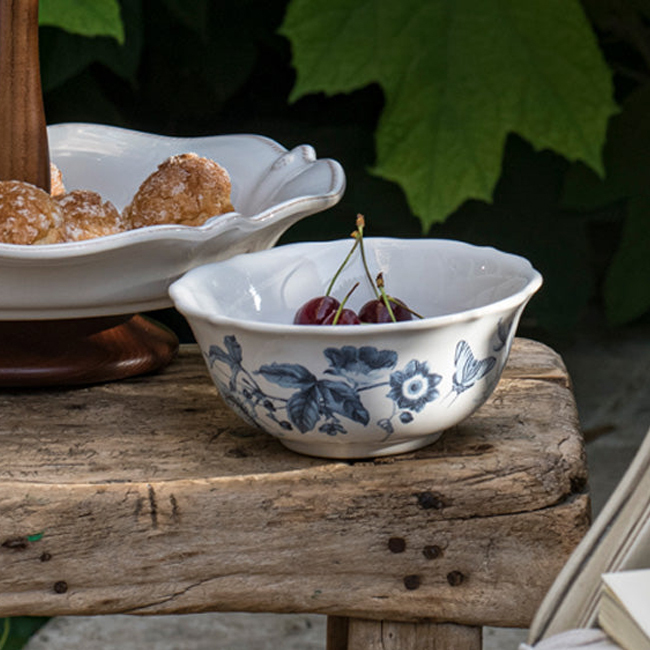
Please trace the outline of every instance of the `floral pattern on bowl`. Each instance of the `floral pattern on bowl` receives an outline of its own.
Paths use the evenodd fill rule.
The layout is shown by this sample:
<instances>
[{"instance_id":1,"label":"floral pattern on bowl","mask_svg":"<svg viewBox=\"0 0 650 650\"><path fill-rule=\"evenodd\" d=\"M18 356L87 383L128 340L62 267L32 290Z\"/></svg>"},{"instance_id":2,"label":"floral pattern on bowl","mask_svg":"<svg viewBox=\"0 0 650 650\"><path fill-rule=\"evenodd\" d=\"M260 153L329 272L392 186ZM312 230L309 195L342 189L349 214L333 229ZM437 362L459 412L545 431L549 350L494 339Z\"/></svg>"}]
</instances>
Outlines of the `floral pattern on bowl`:
<instances>
[{"instance_id":1,"label":"floral pattern on bowl","mask_svg":"<svg viewBox=\"0 0 650 650\"><path fill-rule=\"evenodd\" d=\"M316 432L330 436L345 435L350 432L349 422L365 427L378 426L386 432L384 442L394 433L393 421L397 418L402 426L413 422L428 404L440 398L439 385L443 377L430 369L427 361L412 359L402 365L396 351L367 346L356 347L348 345L338 348L326 348L322 353L329 365L324 369L309 369L298 363L274 361L251 371L244 366L244 351L234 335L227 335L223 341L223 348L215 344L209 346L206 359L213 379L229 405L248 421L256 425L262 420L279 429L278 435L282 437L282 431ZM497 359L493 355L476 361L466 340L460 340L456 347L451 391L447 395L453 399L473 387L494 369ZM380 391L388 404L389 414L373 422L364 402L364 395L369 391Z\"/></svg>"}]
</instances>

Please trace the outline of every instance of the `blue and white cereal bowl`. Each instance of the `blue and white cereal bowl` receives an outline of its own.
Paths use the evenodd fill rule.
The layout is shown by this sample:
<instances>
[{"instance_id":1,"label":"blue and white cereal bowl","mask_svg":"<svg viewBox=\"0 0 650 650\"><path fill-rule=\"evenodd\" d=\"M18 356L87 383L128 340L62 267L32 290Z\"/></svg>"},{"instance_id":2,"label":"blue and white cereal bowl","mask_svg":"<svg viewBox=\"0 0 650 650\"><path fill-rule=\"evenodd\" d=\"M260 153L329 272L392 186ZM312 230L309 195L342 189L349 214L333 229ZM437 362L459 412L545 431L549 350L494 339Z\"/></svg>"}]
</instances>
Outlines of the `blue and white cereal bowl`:
<instances>
[{"instance_id":1,"label":"blue and white cereal bowl","mask_svg":"<svg viewBox=\"0 0 650 650\"><path fill-rule=\"evenodd\" d=\"M212 378L225 402L241 417L279 439L287 448L303 454L338 459L375 457L411 451L436 441L444 431L468 417L486 401L496 386L508 357L517 326L526 304L542 284L542 277L525 258L493 249L450 240L422 239L364 238L364 247L372 278L382 271L387 291L424 317L399 323L325 326L292 324L295 312L304 302L323 293L352 246L352 239L292 244L194 268L170 286L170 297L192 328ZM335 284L332 294L340 300L356 282L360 283L346 305L356 310L374 295L359 255L355 253Z\"/></svg>"}]
</instances>

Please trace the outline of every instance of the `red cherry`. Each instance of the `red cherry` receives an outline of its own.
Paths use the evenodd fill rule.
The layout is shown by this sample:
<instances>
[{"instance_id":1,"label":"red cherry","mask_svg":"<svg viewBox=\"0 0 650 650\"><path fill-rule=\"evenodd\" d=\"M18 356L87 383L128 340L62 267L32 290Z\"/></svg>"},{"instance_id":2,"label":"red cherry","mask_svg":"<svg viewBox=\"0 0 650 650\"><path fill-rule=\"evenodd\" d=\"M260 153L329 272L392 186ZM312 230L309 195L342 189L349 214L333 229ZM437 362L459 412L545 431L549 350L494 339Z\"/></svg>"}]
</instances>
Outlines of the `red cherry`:
<instances>
[{"instance_id":1,"label":"red cherry","mask_svg":"<svg viewBox=\"0 0 650 650\"><path fill-rule=\"evenodd\" d=\"M341 303L331 296L321 296L309 300L298 309L294 317L294 324L317 325L325 324L325 320L331 315L333 318Z\"/></svg>"},{"instance_id":2,"label":"red cherry","mask_svg":"<svg viewBox=\"0 0 650 650\"><path fill-rule=\"evenodd\" d=\"M361 320L353 310L347 309L342 309L337 320L336 325L357 325L361 324ZM337 312L335 311L328 315L325 320L322 324L327 325L332 325Z\"/></svg>"},{"instance_id":3,"label":"red cherry","mask_svg":"<svg viewBox=\"0 0 650 650\"><path fill-rule=\"evenodd\" d=\"M379 299L369 300L359 311L359 317L362 322L369 323L388 323L393 321L387 308L383 300ZM392 298L388 299L396 321L403 321L412 320L412 312L402 303Z\"/></svg>"}]
</instances>

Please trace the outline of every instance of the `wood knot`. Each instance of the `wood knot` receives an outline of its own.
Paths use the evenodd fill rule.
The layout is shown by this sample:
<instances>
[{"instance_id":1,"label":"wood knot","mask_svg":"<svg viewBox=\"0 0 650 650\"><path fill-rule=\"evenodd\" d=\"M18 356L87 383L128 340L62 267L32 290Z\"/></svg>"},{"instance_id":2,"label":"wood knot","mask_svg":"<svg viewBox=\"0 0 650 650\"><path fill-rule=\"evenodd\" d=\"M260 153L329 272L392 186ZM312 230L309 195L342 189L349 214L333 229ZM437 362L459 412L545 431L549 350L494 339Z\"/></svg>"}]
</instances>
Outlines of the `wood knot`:
<instances>
[{"instance_id":1,"label":"wood knot","mask_svg":"<svg viewBox=\"0 0 650 650\"><path fill-rule=\"evenodd\" d=\"M406 543L404 539L399 537L393 537L388 540L388 549L393 553L403 553L406 549Z\"/></svg>"},{"instance_id":2,"label":"wood knot","mask_svg":"<svg viewBox=\"0 0 650 650\"><path fill-rule=\"evenodd\" d=\"M13 550L17 550L21 551L26 549L28 546L28 541L27 537L18 537L16 538L11 538L7 539L3 542L1 546L8 549Z\"/></svg>"},{"instance_id":3,"label":"wood knot","mask_svg":"<svg viewBox=\"0 0 650 650\"><path fill-rule=\"evenodd\" d=\"M461 572L456 570L447 574L447 581L451 587L455 587L460 585L464 582L465 578L464 574Z\"/></svg>"},{"instance_id":4,"label":"wood knot","mask_svg":"<svg viewBox=\"0 0 650 650\"><path fill-rule=\"evenodd\" d=\"M403 581L404 585L407 590L414 590L418 589L421 585L421 577L415 574L413 575L409 575L404 577Z\"/></svg>"},{"instance_id":5,"label":"wood knot","mask_svg":"<svg viewBox=\"0 0 650 650\"><path fill-rule=\"evenodd\" d=\"M54 584L53 588L54 592L58 594L63 594L67 592L68 591L68 587L67 582L63 581L58 581Z\"/></svg>"},{"instance_id":6,"label":"wood knot","mask_svg":"<svg viewBox=\"0 0 650 650\"><path fill-rule=\"evenodd\" d=\"M243 449L239 447L235 447L228 450L224 453L227 457L239 459L247 458L249 454Z\"/></svg>"},{"instance_id":7,"label":"wood knot","mask_svg":"<svg viewBox=\"0 0 650 650\"><path fill-rule=\"evenodd\" d=\"M47 562L51 560L52 559L52 555L48 552L45 552L41 554L40 558L39 558L41 562Z\"/></svg>"},{"instance_id":8,"label":"wood knot","mask_svg":"<svg viewBox=\"0 0 650 650\"><path fill-rule=\"evenodd\" d=\"M442 556L443 552L441 547L437 545L428 545L423 548L422 552L425 558L429 560L436 559Z\"/></svg>"},{"instance_id":9,"label":"wood knot","mask_svg":"<svg viewBox=\"0 0 650 650\"><path fill-rule=\"evenodd\" d=\"M573 476L570 480L570 486L572 494L580 494L584 492L586 488L587 480L586 476Z\"/></svg>"},{"instance_id":10,"label":"wood knot","mask_svg":"<svg viewBox=\"0 0 650 650\"><path fill-rule=\"evenodd\" d=\"M472 452L479 453L485 453L493 449L493 445L489 443L479 443L481 444L476 444L471 446L470 449Z\"/></svg>"},{"instance_id":11,"label":"wood knot","mask_svg":"<svg viewBox=\"0 0 650 650\"><path fill-rule=\"evenodd\" d=\"M418 506L424 509L434 509L438 510L443 508L446 506L441 494L428 491L415 494L417 500Z\"/></svg>"}]
</instances>

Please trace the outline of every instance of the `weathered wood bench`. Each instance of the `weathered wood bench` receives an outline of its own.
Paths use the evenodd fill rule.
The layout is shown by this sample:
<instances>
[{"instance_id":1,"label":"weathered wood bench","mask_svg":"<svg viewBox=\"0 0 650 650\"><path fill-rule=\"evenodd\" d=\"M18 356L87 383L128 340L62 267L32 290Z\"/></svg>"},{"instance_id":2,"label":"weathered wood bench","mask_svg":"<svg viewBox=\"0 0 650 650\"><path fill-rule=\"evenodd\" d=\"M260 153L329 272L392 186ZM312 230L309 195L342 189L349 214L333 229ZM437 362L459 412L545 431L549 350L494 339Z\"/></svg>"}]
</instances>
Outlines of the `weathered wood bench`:
<instances>
[{"instance_id":1,"label":"weathered wood bench","mask_svg":"<svg viewBox=\"0 0 650 650\"><path fill-rule=\"evenodd\" d=\"M590 524L584 449L569 379L559 355L539 343L518 338L496 393L474 416L425 449L399 456L360 462L342 462L300 456L284 449L278 442L238 420L218 401L197 347L183 345L176 360L160 374L70 390L3 390L0 394L0 616L128 613L161 614L214 611L305 612L327 614L329 650L452 648L457 650L481 648L481 626L526 627L548 587Z\"/></svg>"}]
</instances>

